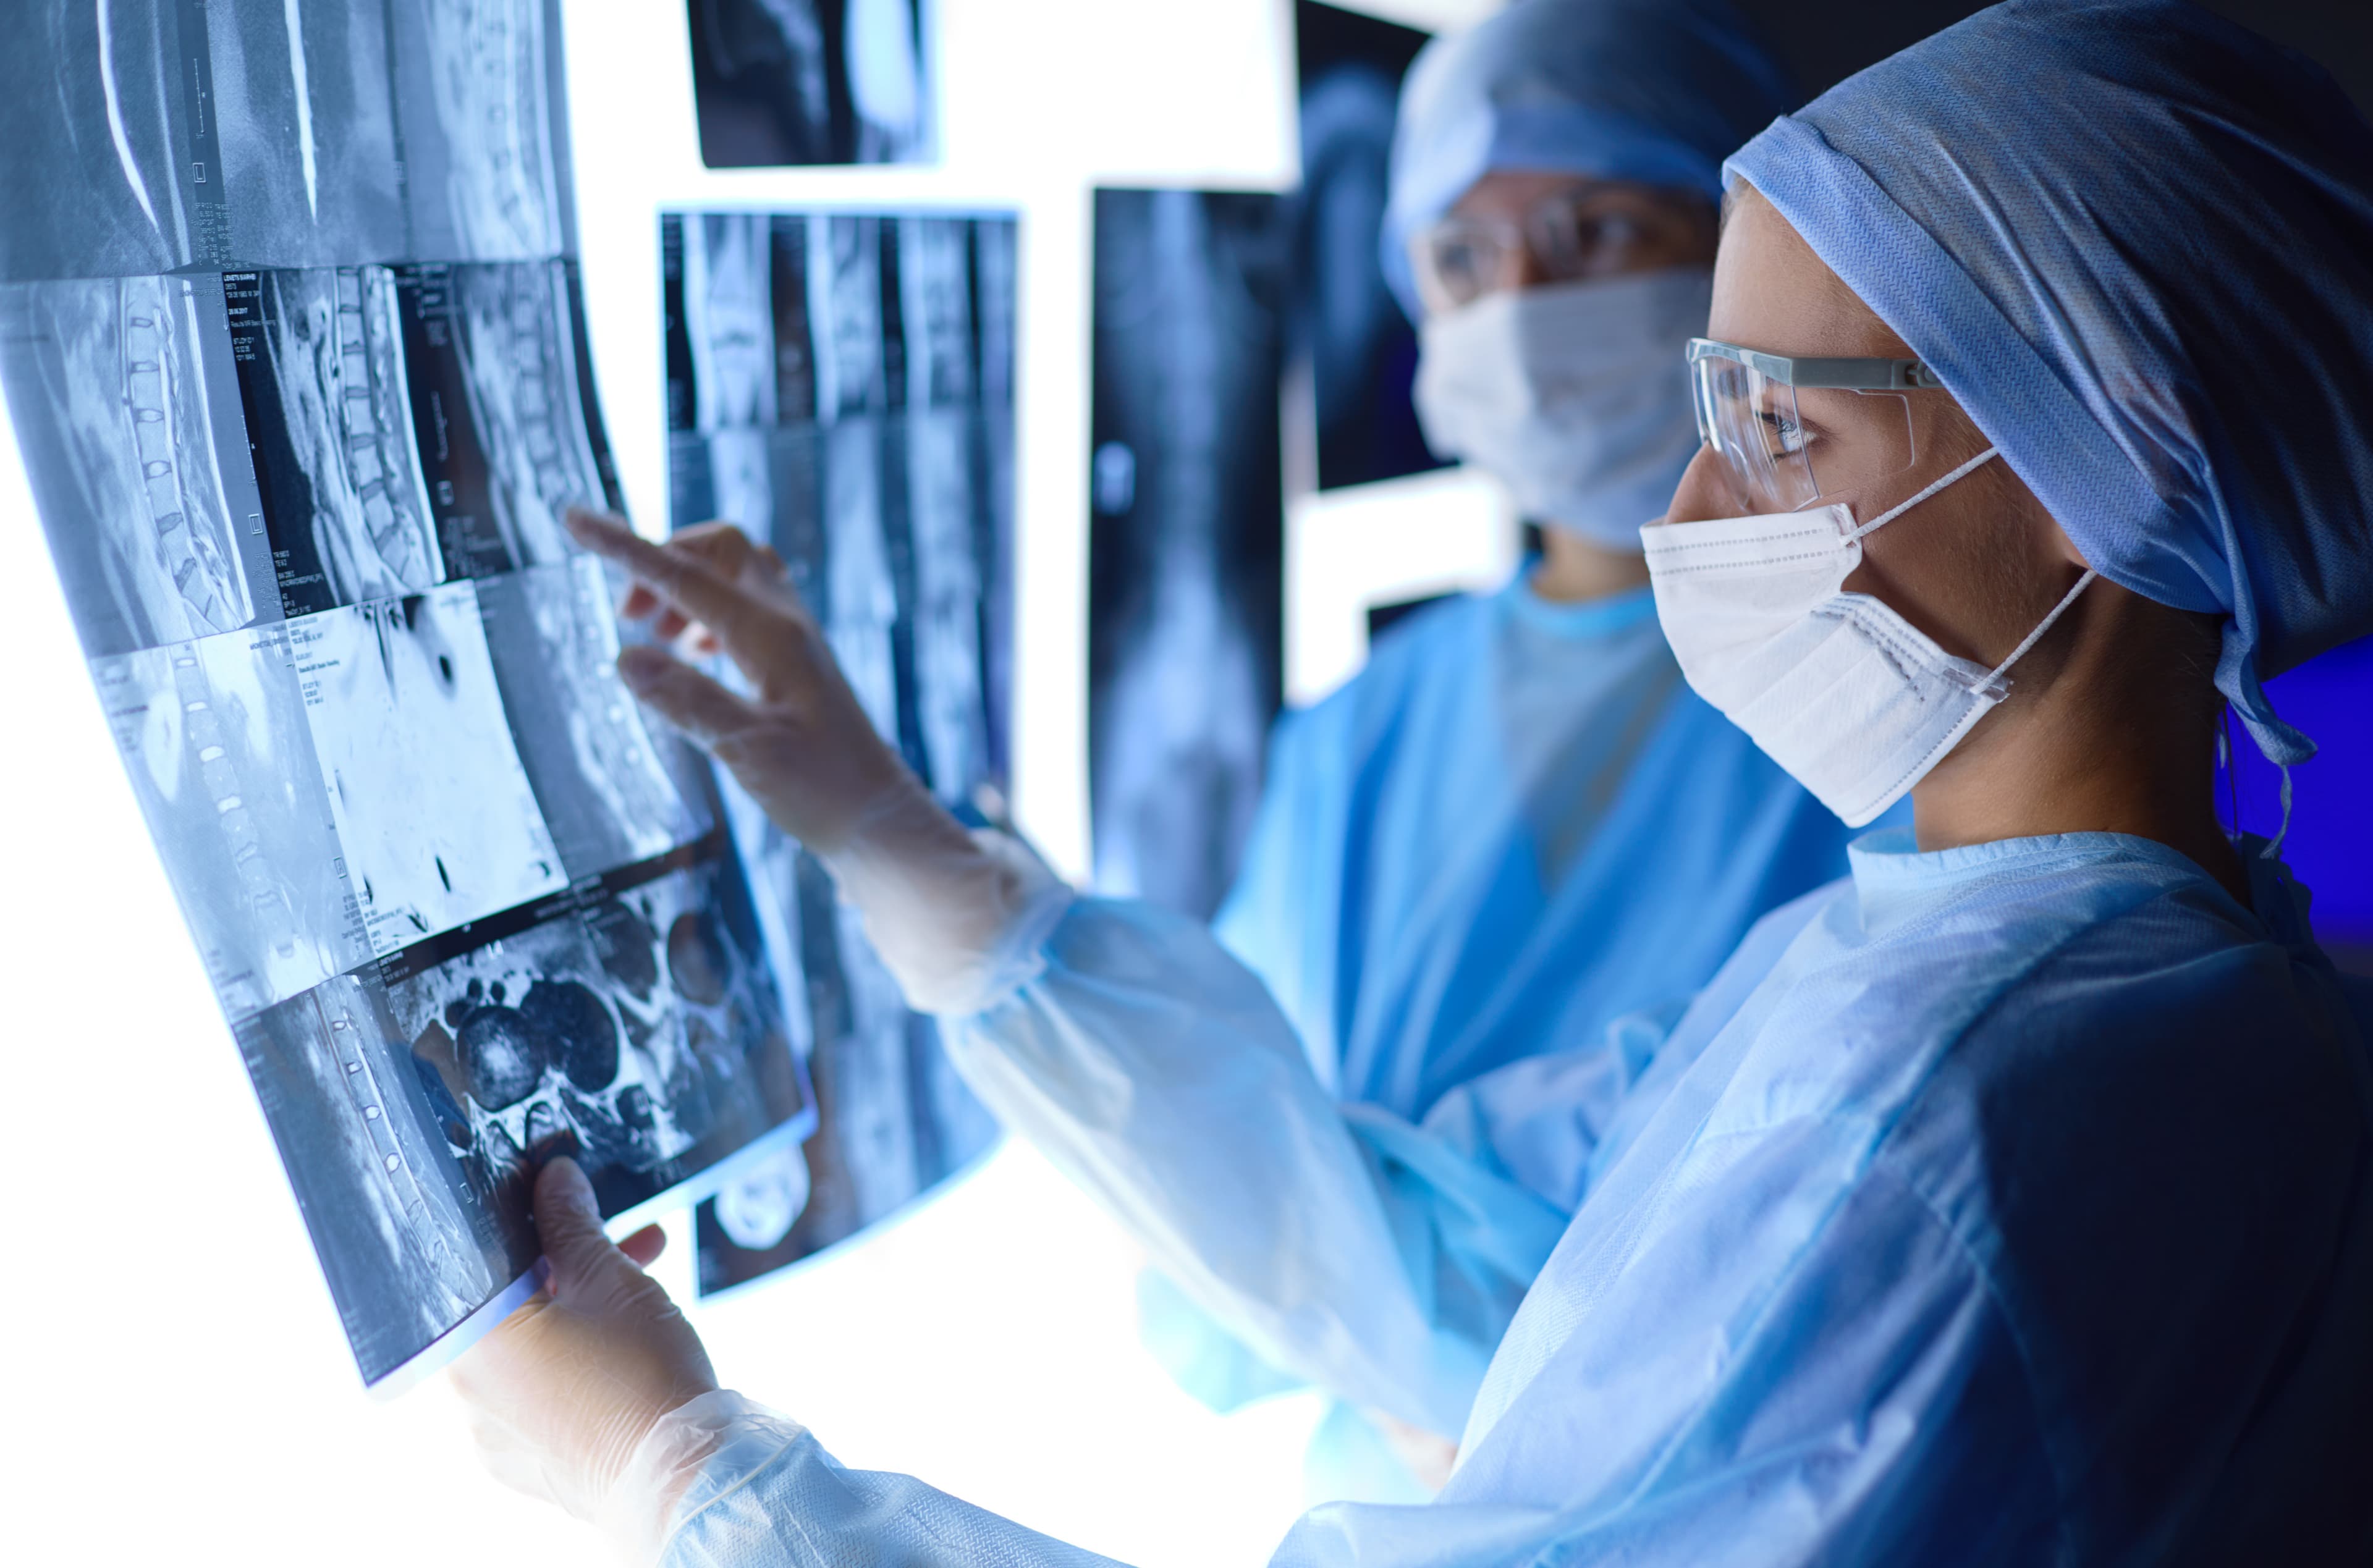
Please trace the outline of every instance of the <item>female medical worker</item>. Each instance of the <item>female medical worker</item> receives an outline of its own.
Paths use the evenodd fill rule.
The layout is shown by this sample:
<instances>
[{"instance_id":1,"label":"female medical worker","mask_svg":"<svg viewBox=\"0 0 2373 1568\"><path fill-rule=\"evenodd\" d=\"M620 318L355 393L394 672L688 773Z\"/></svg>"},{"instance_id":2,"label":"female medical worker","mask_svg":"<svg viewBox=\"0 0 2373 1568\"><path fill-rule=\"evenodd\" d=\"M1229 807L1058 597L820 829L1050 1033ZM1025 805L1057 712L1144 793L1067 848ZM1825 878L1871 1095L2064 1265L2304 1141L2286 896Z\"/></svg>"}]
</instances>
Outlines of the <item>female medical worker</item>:
<instances>
[{"instance_id":1,"label":"female medical worker","mask_svg":"<svg viewBox=\"0 0 2373 1568\"><path fill-rule=\"evenodd\" d=\"M1420 401L1432 436L1498 475L1549 528L1538 568L1501 592L1438 606L1391 635L1348 689L1283 725L1245 874L1211 934L1139 906L1100 905L1111 940L1158 957L1178 1020L1198 1019L1198 1076L1181 1076L1131 1013L1102 1010L1099 992L1066 989L1071 1074L1128 1084L1177 1129L1136 1142L1127 1179L1067 1160L1141 1235L1177 1291L1148 1290L1147 1336L1189 1388L1223 1408L1294 1375L1438 1438L1442 1467L1506 1322L1573 1208L1594 1120L1638 1069L1652 1031L1608 1043L1608 1021L1698 989L1759 915L1844 871L1844 827L1686 685L1655 622L1638 527L1661 510L1697 444L1681 349L1707 318L1721 156L1789 103L1782 77L1725 0L1529 0L1423 54L1406 90L1385 253L1397 276L1423 295ZM1357 1419L1339 1410L1314 1450L1314 1484L1330 1495L1421 1496ZM1189 1214L1136 1210L1123 1192L1154 1183L1194 1204ZM960 1015L971 1003L927 984L915 1000ZM739 533L710 531L691 549L746 550ZM1290 1094L1270 1084L1298 1035Z\"/></svg>"},{"instance_id":2,"label":"female medical worker","mask_svg":"<svg viewBox=\"0 0 2373 1568\"><path fill-rule=\"evenodd\" d=\"M1402 95L1383 250L1386 273L1421 329L1418 407L1430 444L1494 475L1543 529L1542 558L1501 592L1436 605L1384 639L1357 679L1277 729L1266 794L1238 883L1212 927L1221 944L1267 986L1333 1096L1401 1124L1490 1115L1497 1101L1539 1094L1535 1061L1627 1014L1695 992L1761 913L1843 873L1846 830L1686 685L1655 622L1638 527L1661 512L1698 442L1677 347L1703 329L1710 298L1721 157L1797 99L1729 0L1527 0L1423 52ZM1491 1304L1458 1325L1467 1373L1422 1408L1422 1425L1455 1434L1484 1358L1575 1198L1571 1157L1502 1173L1500 1199L1527 1220L1500 1238ZM1241 1321L1209 1288L1149 1271L1140 1295L1146 1341L1186 1387L1221 1409L1286 1383L1194 1303ZM1423 1494L1348 1408L1338 1408L1313 1448L1312 1485L1327 1494L1412 1500ZM1251 1247L1292 1233L1223 1212ZM1303 1349L1288 1362L1339 1388ZM1329 1228L1324 1208L1305 1208L1298 1227ZM1595 1066L1619 1080L1626 1063L1610 1053Z\"/></svg>"},{"instance_id":3,"label":"female medical worker","mask_svg":"<svg viewBox=\"0 0 2373 1568\"><path fill-rule=\"evenodd\" d=\"M2268 705L2262 680L2373 625L2373 134L2322 72L2182 0L2011 0L1851 80L1737 153L1709 343L1694 346L1709 438L1649 547L1662 616L1689 675L1839 808L1858 818L1911 787L1918 828L1858 842L1851 877L1762 921L1687 1012L1602 1130L1580 1206L1494 1358L1449 1486L1432 1505L1323 1507L1288 1536L1280 1564L2361 1562L2373 1533L2373 1116L2367 1014L2312 942L2302 892L2262 841L2227 842L2213 818L2212 748L2225 704L2278 762L2310 749ZM770 807L841 863L846 886L918 971L975 994L970 1071L1040 1139L1153 1211L1178 1199L1128 1184L1119 1147L1176 1134L1151 1074L1076 1074L1069 985L1134 1018L1183 1085L1202 1071L1163 947L930 815L878 751L804 616L690 558L596 526L585 535L712 626L763 689L746 703L649 655L626 667L771 785ZM1097 1561L901 1477L844 1470L809 1433L726 1394L666 1297L600 1234L581 1176L555 1161L537 1190L555 1283L458 1367L497 1464L672 1563L1082 1563ZM1257 984L1214 971L1211 1007L1266 1008ZM1278 1020L1276 1093L1308 1072Z\"/></svg>"}]
</instances>

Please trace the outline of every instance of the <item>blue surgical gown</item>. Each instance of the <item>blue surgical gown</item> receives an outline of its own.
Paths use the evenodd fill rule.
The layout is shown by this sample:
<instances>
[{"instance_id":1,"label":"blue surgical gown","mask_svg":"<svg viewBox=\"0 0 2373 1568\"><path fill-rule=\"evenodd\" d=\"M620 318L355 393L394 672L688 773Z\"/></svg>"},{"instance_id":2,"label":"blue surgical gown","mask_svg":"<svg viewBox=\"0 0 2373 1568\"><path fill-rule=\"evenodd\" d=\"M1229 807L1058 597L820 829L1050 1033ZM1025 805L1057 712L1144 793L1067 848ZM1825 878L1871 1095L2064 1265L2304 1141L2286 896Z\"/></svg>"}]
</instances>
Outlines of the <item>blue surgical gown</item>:
<instances>
[{"instance_id":1,"label":"blue surgical gown","mask_svg":"<svg viewBox=\"0 0 2373 1568\"><path fill-rule=\"evenodd\" d=\"M1329 1504L1305 1516L1279 1549L1276 1564L1463 1568L1521 1562L1677 1564L2362 1562L2373 1527L2373 1096L2365 1005L2312 944L2303 896L2277 864L2251 857L2251 909L2163 845L2096 832L1919 853L1897 831L1857 843L1850 877L1761 921L1669 1032L1615 1047L1635 1068L1620 1096L1499 1108L1588 1145L1580 1203L1489 1366L1449 1487L1430 1505ZM1052 931L1035 979L955 1031L973 1083L1057 1161L1149 1233L1194 1242L1212 1203L1179 1178L1251 1192L1281 1176L1368 1193L1347 1235L1304 1235L1323 1268L1352 1267L1398 1310L1456 1309L1432 1269L1440 1240L1474 1218L1451 1188L1393 1179L1426 1164L1427 1128L1350 1115L1323 1137L1325 1092L1257 981L1212 952L1204 1005L1182 1003L1176 962L1191 927L1128 905L1079 901ZM1101 1562L899 1475L846 1470L797 1425L748 1416L683 1496L668 1563L1074 1564ZM1280 1253L1216 1249L1206 1282L1281 1307L1263 1330L1323 1345L1346 1298L1289 1289ZM1225 1102L1244 1111L1243 1143L1214 1149L1195 1109Z\"/></svg>"},{"instance_id":2,"label":"blue surgical gown","mask_svg":"<svg viewBox=\"0 0 2373 1568\"><path fill-rule=\"evenodd\" d=\"M1477 1378L1514 1299L1554 1236L1544 1221L1572 1213L1585 1142L1561 1132L1538 1147L1511 1144L1498 1106L1547 1091L1600 1100L1620 1091L1631 1064L1619 1051L1522 1069L1580 1040L1599 1040L1616 1017L1688 1000L1764 912L1843 872L1848 830L1686 686L1662 635L1648 587L1575 606L1542 600L1523 575L1500 591L1432 605L1384 636L1360 676L1325 701L1279 725L1263 802L1235 889L1213 926L1222 943L1268 987L1333 1096L1408 1122L1465 1121L1455 1145L1514 1185L1501 1204L1537 1220L1494 1240L1493 1293L1457 1324L1463 1363ZM1140 1293L1146 1342L1186 1388L1220 1410L1299 1381L1274 1369L1159 1272L1150 1272ZM1386 1498L1421 1495L1393 1457L1336 1412L1313 1455L1314 1492ZM1470 1388L1432 1400L1432 1429L1455 1434ZM1238 1219L1257 1236L1276 1227Z\"/></svg>"},{"instance_id":3,"label":"blue surgical gown","mask_svg":"<svg viewBox=\"0 0 2373 1568\"><path fill-rule=\"evenodd\" d=\"M1648 587L1577 606L1542 600L1522 576L1498 592L1430 605L1381 638L1366 668L1342 690L1278 726L1262 804L1234 889L1213 925L1222 942L1264 981L1303 1041L1321 1079L1341 1098L1420 1119L1452 1088L1602 1029L1614 1017L1689 995L1706 981L1760 915L1843 874L1849 830L1687 686L1663 636Z\"/></svg>"}]
</instances>

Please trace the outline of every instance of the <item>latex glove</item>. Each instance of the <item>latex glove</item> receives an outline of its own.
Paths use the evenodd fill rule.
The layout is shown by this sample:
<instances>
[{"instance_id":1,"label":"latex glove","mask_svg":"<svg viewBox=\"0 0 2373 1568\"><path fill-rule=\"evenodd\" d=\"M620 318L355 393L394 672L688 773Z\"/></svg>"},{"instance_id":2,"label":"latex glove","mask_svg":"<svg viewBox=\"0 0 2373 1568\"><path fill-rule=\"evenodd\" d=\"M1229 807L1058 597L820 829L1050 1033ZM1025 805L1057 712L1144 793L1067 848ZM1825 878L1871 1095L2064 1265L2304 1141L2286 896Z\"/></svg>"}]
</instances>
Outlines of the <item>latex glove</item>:
<instances>
[{"instance_id":1,"label":"latex glove","mask_svg":"<svg viewBox=\"0 0 2373 1568\"><path fill-rule=\"evenodd\" d=\"M579 510L570 512L567 526L583 547L621 565L637 579L621 614L648 621L658 638L727 655L751 687L745 697L655 645L626 648L619 660L620 676L637 697L715 758L779 827L819 856L863 919L870 938L916 1008L966 1013L1011 982L1059 913L1065 891L1024 850L995 835L975 838L942 807L878 733L841 672L821 627L800 598L777 554L726 523L684 530L663 546L641 539L623 519Z\"/></svg>"},{"instance_id":2,"label":"latex glove","mask_svg":"<svg viewBox=\"0 0 2373 1568\"><path fill-rule=\"evenodd\" d=\"M891 746L881 738L840 670L819 624L800 599L778 556L728 524L710 524L681 533L663 547L643 540L622 518L579 510L568 514L570 532L589 550L623 566L637 581L621 611L627 619L650 620L657 637L726 654L747 679L752 695L738 693L656 645L631 646L620 656L619 672L635 694L717 759L784 830L822 855L833 854L883 801L923 792ZM946 826L961 840L964 830L951 819Z\"/></svg>"},{"instance_id":3,"label":"latex glove","mask_svg":"<svg viewBox=\"0 0 2373 1568\"><path fill-rule=\"evenodd\" d=\"M590 1184L572 1159L550 1161L537 1176L533 1211L550 1272L547 1284L453 1366L450 1379L469 1408L481 1457L498 1480L598 1525L627 1556L646 1556L672 1499L619 1483L645 1440L669 1413L718 1389L717 1379L698 1337L662 1288L642 1271L665 1245L662 1234L650 1226L617 1247L604 1236Z\"/></svg>"}]
</instances>

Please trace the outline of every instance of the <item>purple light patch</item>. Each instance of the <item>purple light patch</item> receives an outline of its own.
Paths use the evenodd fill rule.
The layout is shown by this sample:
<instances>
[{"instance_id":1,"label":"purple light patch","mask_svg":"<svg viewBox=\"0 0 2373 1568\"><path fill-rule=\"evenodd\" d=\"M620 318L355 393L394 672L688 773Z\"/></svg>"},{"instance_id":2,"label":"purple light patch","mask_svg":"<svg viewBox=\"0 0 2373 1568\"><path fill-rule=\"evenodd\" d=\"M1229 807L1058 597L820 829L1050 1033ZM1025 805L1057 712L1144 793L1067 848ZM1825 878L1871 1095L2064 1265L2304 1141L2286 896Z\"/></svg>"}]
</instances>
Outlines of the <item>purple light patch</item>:
<instances>
[{"instance_id":1,"label":"purple light patch","mask_svg":"<svg viewBox=\"0 0 2373 1568\"><path fill-rule=\"evenodd\" d=\"M2325 943L2373 947L2373 637L2335 649L2267 684L2275 712L2318 744L2318 756L2293 771L2294 808L2283 858L2313 893L2312 916L2318 937ZM2262 758L2237 726L2239 819L2250 831L2271 835L2280 821L2280 772Z\"/></svg>"}]
</instances>

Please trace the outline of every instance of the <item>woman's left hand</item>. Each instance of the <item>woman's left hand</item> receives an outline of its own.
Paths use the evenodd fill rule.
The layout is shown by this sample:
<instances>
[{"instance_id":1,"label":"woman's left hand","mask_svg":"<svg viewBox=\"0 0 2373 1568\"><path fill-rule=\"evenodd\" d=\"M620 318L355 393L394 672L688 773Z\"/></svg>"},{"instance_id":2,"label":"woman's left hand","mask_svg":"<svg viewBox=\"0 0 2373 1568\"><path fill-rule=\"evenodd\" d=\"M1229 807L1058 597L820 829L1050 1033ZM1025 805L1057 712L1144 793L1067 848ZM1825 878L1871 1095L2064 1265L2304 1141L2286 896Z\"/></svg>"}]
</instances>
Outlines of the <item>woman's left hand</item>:
<instances>
[{"instance_id":1,"label":"woman's left hand","mask_svg":"<svg viewBox=\"0 0 2373 1568\"><path fill-rule=\"evenodd\" d=\"M537 1176L533 1211L551 1274L547 1284L453 1367L451 1382L469 1407L482 1457L500 1481L614 1531L642 1532L649 1521L607 1518L613 1491L644 1439L663 1416L719 1386L697 1334L661 1287L642 1272L664 1245L661 1232L649 1227L616 1247L604 1235L590 1184L573 1161L555 1157Z\"/></svg>"}]
</instances>

